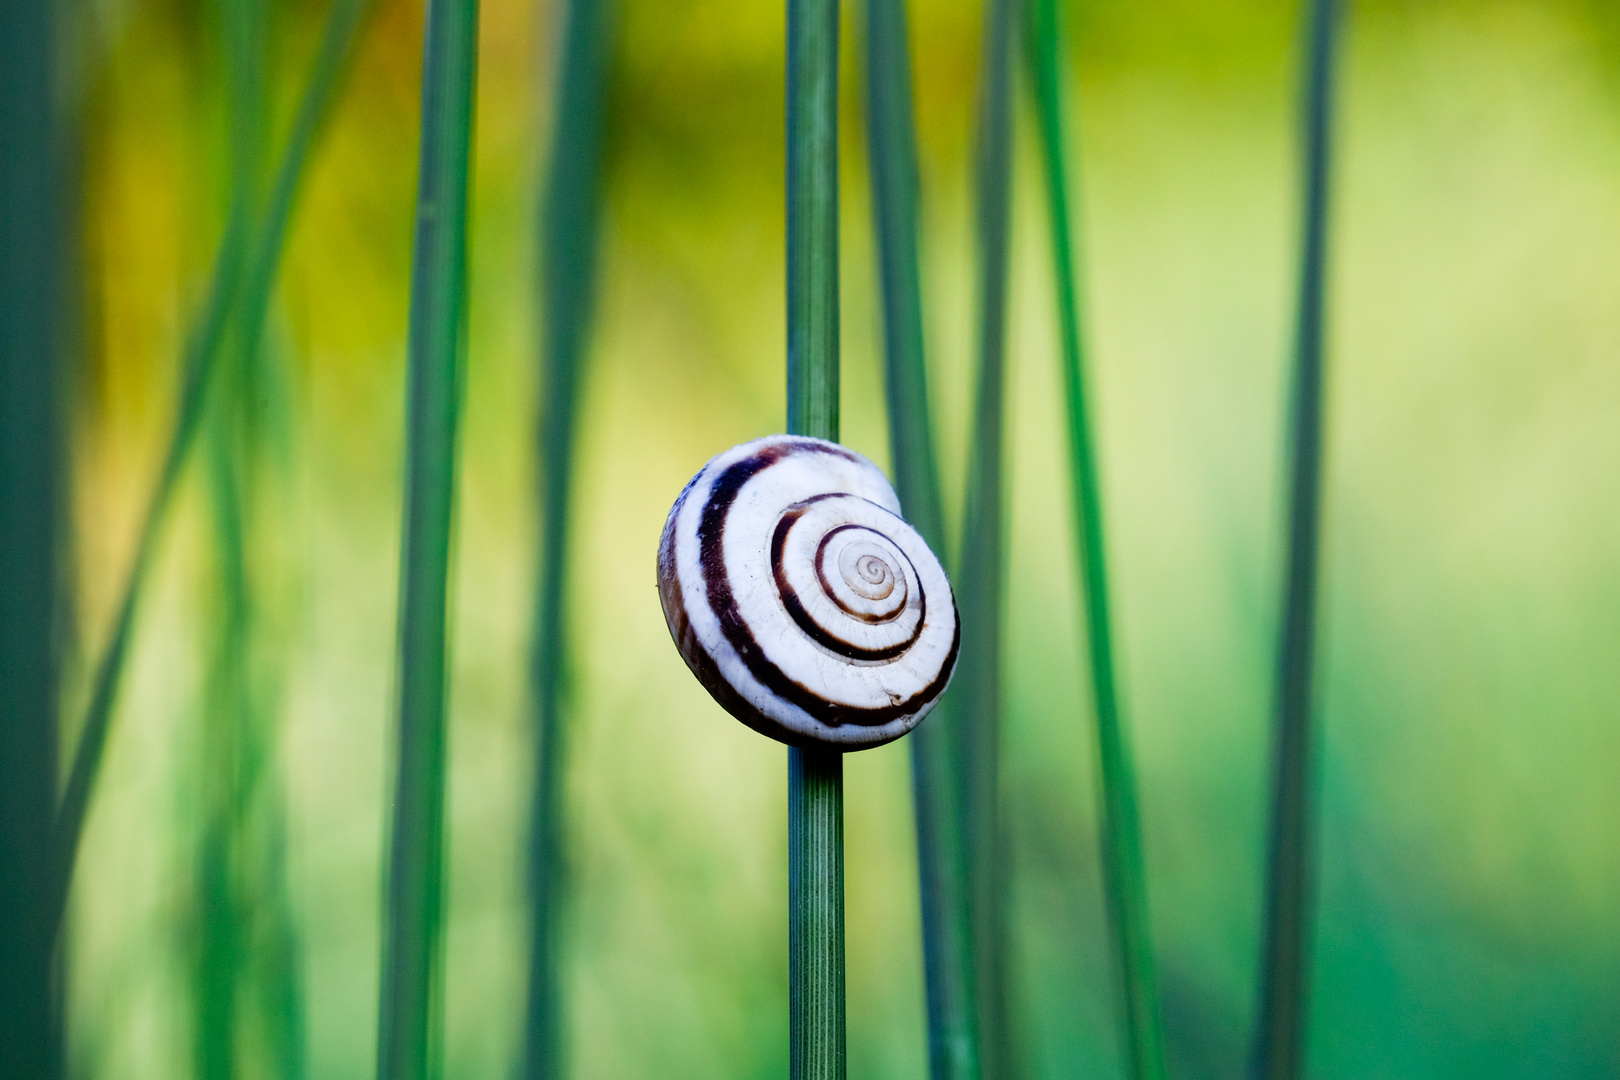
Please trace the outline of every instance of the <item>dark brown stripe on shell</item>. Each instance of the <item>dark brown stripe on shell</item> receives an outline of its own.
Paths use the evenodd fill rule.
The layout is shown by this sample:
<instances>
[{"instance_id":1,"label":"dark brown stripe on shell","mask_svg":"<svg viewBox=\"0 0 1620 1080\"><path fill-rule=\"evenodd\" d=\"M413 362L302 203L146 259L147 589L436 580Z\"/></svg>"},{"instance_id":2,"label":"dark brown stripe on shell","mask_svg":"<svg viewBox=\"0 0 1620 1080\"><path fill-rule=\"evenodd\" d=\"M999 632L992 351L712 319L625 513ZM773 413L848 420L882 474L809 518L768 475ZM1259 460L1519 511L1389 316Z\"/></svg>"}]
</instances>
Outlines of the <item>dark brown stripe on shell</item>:
<instances>
[{"instance_id":1,"label":"dark brown stripe on shell","mask_svg":"<svg viewBox=\"0 0 1620 1080\"><path fill-rule=\"evenodd\" d=\"M661 602L672 639L689 669L716 702L732 716L761 734L779 740L785 731L779 724L761 715L719 672L717 663L703 647L690 623L677 569L676 542L678 518L687 496L699 477L695 477L683 490L668 519L660 541L658 584Z\"/></svg>"}]
</instances>

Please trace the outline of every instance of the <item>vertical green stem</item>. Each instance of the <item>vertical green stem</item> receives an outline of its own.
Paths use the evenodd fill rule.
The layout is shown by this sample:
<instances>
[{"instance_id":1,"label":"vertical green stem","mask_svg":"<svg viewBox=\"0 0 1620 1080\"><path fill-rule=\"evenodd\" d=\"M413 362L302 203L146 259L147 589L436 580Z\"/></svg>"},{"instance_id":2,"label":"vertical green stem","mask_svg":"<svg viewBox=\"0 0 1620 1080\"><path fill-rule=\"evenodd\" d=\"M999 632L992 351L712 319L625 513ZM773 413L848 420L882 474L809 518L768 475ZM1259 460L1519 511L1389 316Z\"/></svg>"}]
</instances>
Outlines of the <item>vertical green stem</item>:
<instances>
[{"instance_id":1,"label":"vertical green stem","mask_svg":"<svg viewBox=\"0 0 1620 1080\"><path fill-rule=\"evenodd\" d=\"M945 553L944 518L928 403L918 243L918 167L906 12L903 0L865 0L867 139L872 174L874 219L884 311L885 370L891 452L897 492L907 517L936 553ZM930 1073L933 1080L976 1080L979 1070L967 912L963 890L963 844L952 763L955 717L944 703L909 737L916 824L928 1022Z\"/></svg>"},{"instance_id":2,"label":"vertical green stem","mask_svg":"<svg viewBox=\"0 0 1620 1080\"><path fill-rule=\"evenodd\" d=\"M874 223L883 300L886 391L896 487L908 520L936 552L944 551L944 515L930 423L919 256L918 221L919 176L905 0L866 0L866 38L867 142L872 175Z\"/></svg>"},{"instance_id":3,"label":"vertical green stem","mask_svg":"<svg viewBox=\"0 0 1620 1080\"><path fill-rule=\"evenodd\" d=\"M247 725L239 774L239 810L245 816L255 807L269 819L261 822L250 846L258 857L242 867L259 902L245 914L255 953L247 959L277 1074L283 1080L299 1080L304 1074L304 1018L299 966L299 945L285 872L285 834L274 768L273 736L260 721L259 707L245 685L240 712ZM334 98L369 7L369 0L333 0L300 103L263 201L255 215L256 229L233 314L234 348L242 366L224 396L228 412L237 419L241 438L248 438L254 425L250 407L261 387L243 373L261 372L261 341L296 196L319 130ZM228 602L227 621L250 625L245 565L239 578L239 600ZM246 450L258 445L250 438L247 447L236 445L244 455L236 483L240 498L247 498L247 465L257 458ZM249 678L245 639L241 647L241 678Z\"/></svg>"},{"instance_id":4,"label":"vertical green stem","mask_svg":"<svg viewBox=\"0 0 1620 1080\"><path fill-rule=\"evenodd\" d=\"M1013 128L1012 66L1019 8L1015 0L991 0L987 10L978 136L976 218L979 253L978 292L978 367L961 556L956 585L963 633L953 703L964 719L960 772L964 779L964 813L979 1030L985 1076L999 1080L1014 1072L1006 999L1006 860L999 804L1001 627L1004 511L1003 487L1004 365Z\"/></svg>"},{"instance_id":5,"label":"vertical green stem","mask_svg":"<svg viewBox=\"0 0 1620 1080\"><path fill-rule=\"evenodd\" d=\"M58 395L61 342L58 321L64 270L60 233L61 191L54 89L56 46L53 5L44 3L0 3L0 354L0 1076L51 1079L62 1074L51 932L51 831L57 764L57 663L55 626L65 467Z\"/></svg>"},{"instance_id":6,"label":"vertical green stem","mask_svg":"<svg viewBox=\"0 0 1620 1080\"><path fill-rule=\"evenodd\" d=\"M1336 0L1311 0L1307 32L1307 61L1304 85L1304 181L1302 249L1291 409L1287 559L1278 654L1272 761L1271 809L1255 1072L1266 1080L1296 1080L1303 1072L1308 1011L1308 958L1313 874L1312 741L1310 723L1321 500L1325 275L1330 143L1337 15Z\"/></svg>"},{"instance_id":7,"label":"vertical green stem","mask_svg":"<svg viewBox=\"0 0 1620 1080\"><path fill-rule=\"evenodd\" d=\"M426 1080L437 1076L442 992L441 931L444 790L445 786L447 601L456 437L466 333L468 187L471 167L478 14L477 0L429 0L426 15L420 167L408 337L408 411L399 615L397 752L382 971L378 1063L378 1080Z\"/></svg>"},{"instance_id":8,"label":"vertical green stem","mask_svg":"<svg viewBox=\"0 0 1620 1080\"><path fill-rule=\"evenodd\" d=\"M196 950L192 975L194 1075L203 1080L230 1080L236 1072L239 992L247 986L247 888L241 873L242 830L245 821L244 754L253 718L247 672L250 624L245 530L250 432L247 383L250 358L244 353L240 326L234 320L225 342L214 406L209 412L209 486L214 519L220 602L202 718L197 773L202 821L196 854L193 911ZM220 6L227 87L231 217L251 220L259 204L265 126L266 9L261 0L229 0Z\"/></svg>"},{"instance_id":9,"label":"vertical green stem","mask_svg":"<svg viewBox=\"0 0 1620 1080\"><path fill-rule=\"evenodd\" d=\"M838 38L838 6L836 0L789 0L787 14L787 270L787 427L789 432L836 440L839 434L838 152L837 144Z\"/></svg>"},{"instance_id":10,"label":"vertical green stem","mask_svg":"<svg viewBox=\"0 0 1620 1080\"><path fill-rule=\"evenodd\" d=\"M49 906L52 936L62 921L84 822L107 742L141 590L169 504L198 429L233 305L239 292L244 348L253 349L262 328L298 187L323 118L335 94L339 78L356 37L368 0L334 0L316 59L276 173L265 213L250 241L245 214L231 215L215 264L205 304L186 345L180 402L162 468L150 499L108 641L95 670L91 695L53 827L53 871Z\"/></svg>"},{"instance_id":11,"label":"vertical green stem","mask_svg":"<svg viewBox=\"0 0 1620 1080\"><path fill-rule=\"evenodd\" d=\"M1131 1074L1136 1080L1159 1080L1165 1073L1156 973L1149 920L1135 777L1129 738L1121 719L1116 688L1100 483L1090 423L1066 172L1066 127L1057 0L1030 0L1030 58L1048 199L1070 440L1070 474L1088 633L1090 670L1097 727L1105 888L1114 932L1115 958Z\"/></svg>"},{"instance_id":12,"label":"vertical green stem","mask_svg":"<svg viewBox=\"0 0 1620 1080\"><path fill-rule=\"evenodd\" d=\"M787 11L787 424L789 432L836 440L839 435L838 161L837 156L838 0L789 0ZM790 1077L794 1080L843 1080L846 1071L842 820L843 816L843 757L833 750L789 748L789 832Z\"/></svg>"},{"instance_id":13,"label":"vertical green stem","mask_svg":"<svg viewBox=\"0 0 1620 1080\"><path fill-rule=\"evenodd\" d=\"M843 1080L846 1074L845 1002L845 948L843 888L843 754L832 750L789 748L789 830L790 1076L793 1080Z\"/></svg>"},{"instance_id":14,"label":"vertical green stem","mask_svg":"<svg viewBox=\"0 0 1620 1080\"><path fill-rule=\"evenodd\" d=\"M246 917L238 848L243 821L244 739L252 719L246 672L249 624L243 525L245 494L231 430L234 410L212 410L211 491L219 565L221 609L213 651L198 760L203 821L196 859L194 912L197 950L193 975L193 1031L194 1075L204 1080L228 1080L235 1075L239 986L244 980Z\"/></svg>"},{"instance_id":15,"label":"vertical green stem","mask_svg":"<svg viewBox=\"0 0 1620 1080\"><path fill-rule=\"evenodd\" d=\"M600 162L609 55L609 13L607 0L568 0L554 101L554 128L541 214L541 307L544 316L538 465L542 532L531 669L536 745L528 857L530 881L530 964L523 1075L530 1080L563 1076L564 1050L559 975L562 918L566 896L565 824L563 795L565 740L562 691L565 659L564 596L568 503L579 384L593 307L600 194Z\"/></svg>"}]
</instances>

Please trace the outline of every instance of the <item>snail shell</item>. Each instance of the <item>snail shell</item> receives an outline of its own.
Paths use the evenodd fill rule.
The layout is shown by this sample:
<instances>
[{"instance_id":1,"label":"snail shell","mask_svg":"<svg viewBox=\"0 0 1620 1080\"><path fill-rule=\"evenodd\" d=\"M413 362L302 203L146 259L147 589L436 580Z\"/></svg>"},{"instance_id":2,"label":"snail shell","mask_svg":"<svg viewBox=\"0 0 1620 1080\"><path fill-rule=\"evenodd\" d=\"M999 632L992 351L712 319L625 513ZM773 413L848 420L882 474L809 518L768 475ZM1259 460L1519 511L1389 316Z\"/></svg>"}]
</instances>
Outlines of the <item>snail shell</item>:
<instances>
[{"instance_id":1,"label":"snail shell","mask_svg":"<svg viewBox=\"0 0 1620 1080\"><path fill-rule=\"evenodd\" d=\"M721 706L746 725L787 744L855 750L879 745L904 735L926 715L949 683L956 661L960 636L954 598L945 571L919 534L901 519L899 501L882 472L866 458L834 443L805 437L771 436L733 448L711 459L683 489L665 523L658 556L659 593L671 635L691 670Z\"/></svg>"}]
</instances>

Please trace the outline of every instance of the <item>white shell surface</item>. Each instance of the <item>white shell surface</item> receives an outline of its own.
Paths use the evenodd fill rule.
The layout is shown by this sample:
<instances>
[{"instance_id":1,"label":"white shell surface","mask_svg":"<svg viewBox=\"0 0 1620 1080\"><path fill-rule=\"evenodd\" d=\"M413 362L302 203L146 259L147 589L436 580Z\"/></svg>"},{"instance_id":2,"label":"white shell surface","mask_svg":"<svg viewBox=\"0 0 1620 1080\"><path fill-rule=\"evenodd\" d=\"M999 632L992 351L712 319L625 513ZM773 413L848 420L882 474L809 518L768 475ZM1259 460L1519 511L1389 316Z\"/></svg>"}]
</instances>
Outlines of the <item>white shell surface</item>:
<instances>
[{"instance_id":1,"label":"white shell surface","mask_svg":"<svg viewBox=\"0 0 1620 1080\"><path fill-rule=\"evenodd\" d=\"M949 681L957 649L957 616L948 578L925 542L899 515L899 500L881 471L867 459L837 444L802 437L772 436L731 449L709 461L683 492L666 523L659 570L677 581L660 583L672 632L694 670L714 692L714 674L726 685L715 696L749 725L790 744L829 744L848 750L878 745L904 734L925 716ZM680 613L667 611L673 594L679 597Z\"/></svg>"}]
</instances>

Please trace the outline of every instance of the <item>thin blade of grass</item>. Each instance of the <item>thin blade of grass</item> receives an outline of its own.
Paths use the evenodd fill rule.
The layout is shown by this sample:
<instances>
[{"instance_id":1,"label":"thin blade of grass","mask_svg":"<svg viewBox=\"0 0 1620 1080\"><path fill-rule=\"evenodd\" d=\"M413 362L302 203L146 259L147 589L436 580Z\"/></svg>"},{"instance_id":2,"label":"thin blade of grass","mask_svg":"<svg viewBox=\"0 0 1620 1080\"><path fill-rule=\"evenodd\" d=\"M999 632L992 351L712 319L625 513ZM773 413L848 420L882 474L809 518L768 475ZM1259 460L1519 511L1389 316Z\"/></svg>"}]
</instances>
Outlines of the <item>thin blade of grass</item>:
<instances>
[{"instance_id":1,"label":"thin blade of grass","mask_svg":"<svg viewBox=\"0 0 1620 1080\"><path fill-rule=\"evenodd\" d=\"M211 713L204 722L220 729L212 774L230 779L219 791L219 827L223 837L236 938L228 952L237 958L232 991L238 1003L237 1027L263 1037L242 1041L248 1049L262 1048L269 1070L280 1080L297 1080L305 1074L303 989L298 919L291 901L285 850L286 816L277 746L276 710L286 678L265 640L263 611L274 606L264 580L265 524L274 519L264 501L271 474L265 468L268 452L287 435L274 423L286 409L265 403L286 392L268 355L262 348L248 353L239 324L234 335L243 352L227 366L212 417L211 498L215 508L216 547L221 561L215 669L211 676ZM245 1058L233 1054L240 1070Z\"/></svg>"},{"instance_id":2,"label":"thin blade of grass","mask_svg":"<svg viewBox=\"0 0 1620 1080\"><path fill-rule=\"evenodd\" d=\"M466 329L467 226L476 76L478 9L477 0L428 0L424 46L421 149L409 320L407 430L398 635L397 746L380 995L378 1074L380 1080L424 1080L437 1075L442 983L441 934L443 831L446 743L446 612L454 490L455 452Z\"/></svg>"},{"instance_id":3,"label":"thin blade of grass","mask_svg":"<svg viewBox=\"0 0 1620 1080\"><path fill-rule=\"evenodd\" d=\"M978 364L962 538L956 588L962 627L962 644L952 693L963 722L958 770L962 783L978 1019L983 1074L992 1080L1015 1074L1006 999L1006 859L999 800L1001 676L1001 619L1004 552L1003 438L1005 382L1005 336L1013 130L1013 57L1019 22L1017 0L991 0L987 8L979 104L976 174Z\"/></svg>"},{"instance_id":4,"label":"thin blade of grass","mask_svg":"<svg viewBox=\"0 0 1620 1080\"><path fill-rule=\"evenodd\" d=\"M834 440L839 436L839 345L837 117L839 12L835 0L787 0L787 320L787 431Z\"/></svg>"},{"instance_id":5,"label":"thin blade of grass","mask_svg":"<svg viewBox=\"0 0 1620 1080\"><path fill-rule=\"evenodd\" d=\"M316 139L332 104L372 0L332 0L318 51L274 177L244 281L238 314L243 328L243 350L250 355L257 354L297 194Z\"/></svg>"},{"instance_id":6,"label":"thin blade of grass","mask_svg":"<svg viewBox=\"0 0 1620 1080\"><path fill-rule=\"evenodd\" d=\"M290 899L285 856L286 826L272 717L253 680L253 595L245 558L226 596L226 621L242 627L236 644L242 736L234 812L239 897L251 898L243 919L248 940L239 977L265 1032L270 1065L281 1080L299 1080L305 1073L305 1024L298 925ZM263 521L252 496L266 446L260 405L282 387L261 343L279 262L304 166L370 7L368 0L335 0L327 19L303 100L293 122L283 160L264 198L257 254L250 260L233 320L237 365L220 412L234 416L234 484L241 500L239 514ZM244 558L252 524L245 521L240 527ZM285 414L270 408L271 417Z\"/></svg>"},{"instance_id":7,"label":"thin blade of grass","mask_svg":"<svg viewBox=\"0 0 1620 1080\"><path fill-rule=\"evenodd\" d=\"M1303 115L1304 155L1302 245L1290 421L1287 557L1277 663L1272 760L1271 806L1255 1069L1266 1080L1296 1080L1303 1072L1308 1011L1308 953L1313 887L1313 832L1311 703L1319 550L1324 396L1323 352L1329 165L1338 10L1337 0L1311 0L1307 22Z\"/></svg>"},{"instance_id":8,"label":"thin blade of grass","mask_svg":"<svg viewBox=\"0 0 1620 1080\"><path fill-rule=\"evenodd\" d=\"M787 0L786 155L787 431L837 441L839 432L838 173L837 128L839 16L837 0ZM837 751L790 748L788 766L790 1021L790 1080L843 1080L846 1072L843 871L843 760Z\"/></svg>"},{"instance_id":9,"label":"thin blade of grass","mask_svg":"<svg viewBox=\"0 0 1620 1080\"><path fill-rule=\"evenodd\" d=\"M541 399L538 441L539 504L542 530L530 672L536 743L529 839L530 958L523 1077L544 1080L563 1075L565 1055L559 973L566 892L564 784L566 742L563 689L566 649L564 622L569 497L579 384L588 345L596 272L602 142L610 46L610 12L607 0L567 0L555 99L552 144L541 209L540 304L542 314Z\"/></svg>"},{"instance_id":10,"label":"thin blade of grass","mask_svg":"<svg viewBox=\"0 0 1620 1080\"><path fill-rule=\"evenodd\" d=\"M1029 57L1048 200L1068 422L1072 496L1087 628L1100 779L1103 866L1131 1076L1138 1080L1157 1080L1165 1074L1157 980L1150 928L1135 775L1129 737L1121 718L1116 687L1101 491L1091 426L1078 298L1077 270L1068 200L1066 123L1057 0L1030 0Z\"/></svg>"},{"instance_id":11,"label":"thin blade of grass","mask_svg":"<svg viewBox=\"0 0 1620 1080\"><path fill-rule=\"evenodd\" d=\"M874 219L883 303L886 394L894 483L907 519L942 558L945 552L944 514L929 412L918 245L918 167L906 12L903 0L866 0L867 142L872 174ZM964 876L965 854L952 761L956 719L945 702L909 737L916 825L931 1077L935 1080L977 1080L979 1063Z\"/></svg>"},{"instance_id":12,"label":"thin blade of grass","mask_svg":"<svg viewBox=\"0 0 1620 1080\"><path fill-rule=\"evenodd\" d=\"M132 638L137 605L179 475L197 431L232 297L240 280L246 229L240 213L232 215L216 259L210 287L199 323L189 340L175 427L143 523L107 645L96 668L91 695L55 821L55 867L52 904L53 936L63 919L84 822L109 735L116 697Z\"/></svg>"},{"instance_id":13,"label":"thin blade of grass","mask_svg":"<svg viewBox=\"0 0 1620 1080\"><path fill-rule=\"evenodd\" d=\"M218 409L213 411L210 461L211 497L214 511L221 605L211 658L198 759L203 821L194 870L193 927L196 939L192 974L194 1075L205 1080L229 1080L236 1072L239 989L247 935L244 892L235 857L241 845L243 729L251 722L245 667L249 622L245 582L242 497L234 459Z\"/></svg>"},{"instance_id":14,"label":"thin blade of grass","mask_svg":"<svg viewBox=\"0 0 1620 1080\"><path fill-rule=\"evenodd\" d=\"M299 108L281 156L265 212L250 238L246 213L233 213L228 221L199 320L187 340L178 410L163 464L149 502L107 644L97 666L70 773L56 812L53 847L55 864L50 905L52 937L60 929L85 818L109 734L117 694L132 637L138 601L176 485L198 429L233 304L239 304L245 348L253 347L262 329L296 195L315 140L357 36L367 0L334 0Z\"/></svg>"},{"instance_id":15,"label":"thin blade of grass","mask_svg":"<svg viewBox=\"0 0 1620 1080\"><path fill-rule=\"evenodd\" d=\"M64 267L55 94L57 43L54 4L0 4L0 218L0 1076L54 1080L63 1070L50 931L51 831L57 771L57 611L66 468L59 396Z\"/></svg>"},{"instance_id":16,"label":"thin blade of grass","mask_svg":"<svg viewBox=\"0 0 1620 1080\"><path fill-rule=\"evenodd\" d=\"M243 439L252 428L241 423L246 361L238 332L226 332L213 408L208 410L209 499L213 512L219 607L213 629L197 766L202 822L195 858L193 886L192 1026L193 1074L203 1080L231 1080L237 1069L239 983L246 953L246 891L238 869L243 823L243 742L252 719L246 670L250 623L244 530ZM228 0L220 6L226 86L231 216L251 219L259 201L265 126L265 62L267 21L263 0Z\"/></svg>"},{"instance_id":17,"label":"thin blade of grass","mask_svg":"<svg viewBox=\"0 0 1620 1080\"><path fill-rule=\"evenodd\" d=\"M845 999L845 941L843 895L843 757L838 751L788 749L790 1021L790 1080L842 1080L846 1075Z\"/></svg>"},{"instance_id":18,"label":"thin blade of grass","mask_svg":"<svg viewBox=\"0 0 1620 1080\"><path fill-rule=\"evenodd\" d=\"M260 875L261 893L267 900L263 914L261 952L256 958L259 983L260 1007L270 1034L270 1067L279 1080L302 1080L307 1074L307 1019L302 977L302 942L287 878L286 819L279 787L272 789L275 816L261 838L264 845L263 858L269 869Z\"/></svg>"}]
</instances>

